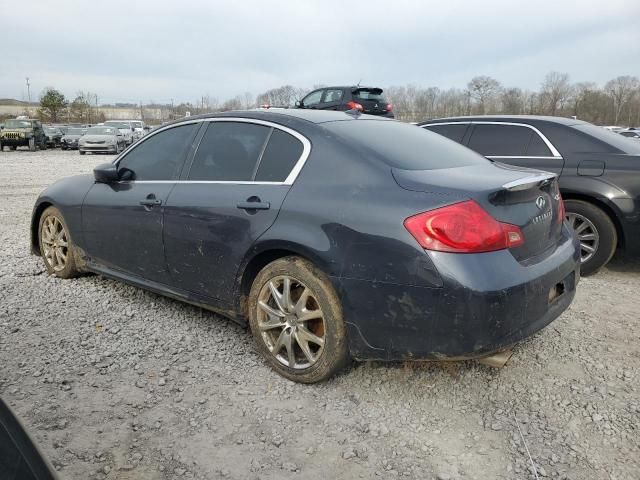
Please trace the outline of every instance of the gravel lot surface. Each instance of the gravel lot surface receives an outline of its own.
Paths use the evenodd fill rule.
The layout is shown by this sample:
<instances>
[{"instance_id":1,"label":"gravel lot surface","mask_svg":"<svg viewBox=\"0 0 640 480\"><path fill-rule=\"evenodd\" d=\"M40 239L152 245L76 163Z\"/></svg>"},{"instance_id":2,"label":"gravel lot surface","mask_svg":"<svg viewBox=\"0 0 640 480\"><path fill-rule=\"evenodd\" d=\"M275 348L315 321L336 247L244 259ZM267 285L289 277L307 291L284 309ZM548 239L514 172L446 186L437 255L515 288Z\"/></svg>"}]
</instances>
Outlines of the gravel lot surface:
<instances>
[{"instance_id":1,"label":"gravel lot surface","mask_svg":"<svg viewBox=\"0 0 640 480\"><path fill-rule=\"evenodd\" d=\"M279 479L300 478L535 479L526 449L536 464L538 478L569 479L640 479L640 262L618 258L599 275L583 279L574 305L552 325L517 348L507 368L496 370L471 362L452 364L358 364L330 382L314 386L297 385L277 376L256 356L248 330L208 312L94 275L65 281L47 276L40 258L29 255L29 220L35 197L45 186L64 176L85 172L112 156L79 156L77 152L0 152L0 204L2 259L0 263L0 395L15 409L63 479Z\"/></svg>"}]
</instances>

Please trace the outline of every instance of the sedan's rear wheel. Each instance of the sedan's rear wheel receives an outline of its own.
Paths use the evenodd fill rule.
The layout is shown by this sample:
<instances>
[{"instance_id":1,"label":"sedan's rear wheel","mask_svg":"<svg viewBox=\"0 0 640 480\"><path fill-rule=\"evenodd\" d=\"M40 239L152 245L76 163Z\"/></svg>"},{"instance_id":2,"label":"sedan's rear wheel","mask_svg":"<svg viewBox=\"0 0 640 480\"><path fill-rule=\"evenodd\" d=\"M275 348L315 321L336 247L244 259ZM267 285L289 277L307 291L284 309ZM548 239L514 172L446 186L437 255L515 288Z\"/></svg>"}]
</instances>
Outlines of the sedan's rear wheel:
<instances>
[{"instance_id":1,"label":"sedan's rear wheel","mask_svg":"<svg viewBox=\"0 0 640 480\"><path fill-rule=\"evenodd\" d=\"M339 300L327 276L308 262L298 257L286 257L270 263L258 274L252 286L249 298L249 317L251 329L259 350L273 369L285 377L298 382L313 383L327 379L345 366L349 358L346 341L346 333Z\"/></svg>"},{"instance_id":2,"label":"sedan's rear wheel","mask_svg":"<svg viewBox=\"0 0 640 480\"><path fill-rule=\"evenodd\" d=\"M68 228L59 210L54 207L49 207L43 213L40 218L39 227L39 244L41 253L48 273L63 278L71 278L79 274L75 261L73 245Z\"/></svg>"},{"instance_id":3,"label":"sedan's rear wheel","mask_svg":"<svg viewBox=\"0 0 640 480\"><path fill-rule=\"evenodd\" d=\"M617 234L615 226L610 218L604 211L592 204L581 200L565 200L566 216L569 225L575 232L580 242L581 256L581 274L587 276L595 273L602 267L608 263L615 251L617 244Z\"/></svg>"}]
</instances>

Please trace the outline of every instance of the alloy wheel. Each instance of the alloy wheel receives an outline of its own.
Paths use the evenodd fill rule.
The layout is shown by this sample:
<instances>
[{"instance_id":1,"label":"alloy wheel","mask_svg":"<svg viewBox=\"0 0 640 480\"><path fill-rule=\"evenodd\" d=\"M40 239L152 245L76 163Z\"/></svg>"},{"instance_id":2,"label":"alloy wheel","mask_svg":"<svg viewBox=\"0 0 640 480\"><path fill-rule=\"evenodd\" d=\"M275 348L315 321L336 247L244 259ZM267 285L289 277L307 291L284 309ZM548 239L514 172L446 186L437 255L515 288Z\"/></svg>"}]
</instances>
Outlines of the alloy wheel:
<instances>
[{"instance_id":1,"label":"alloy wheel","mask_svg":"<svg viewBox=\"0 0 640 480\"><path fill-rule=\"evenodd\" d=\"M55 216L51 215L45 219L42 226L41 237L44 257L54 271L57 272L64 270L67 264L69 252L69 241L67 233L61 221Z\"/></svg>"},{"instance_id":2,"label":"alloy wheel","mask_svg":"<svg viewBox=\"0 0 640 480\"><path fill-rule=\"evenodd\" d=\"M293 277L283 275L274 277L263 286L258 297L257 307L257 321L262 339L271 353L281 364L294 369L303 369L308 368L315 364L321 356L325 342L325 323L323 313L315 296L311 289Z\"/></svg>"},{"instance_id":3,"label":"alloy wheel","mask_svg":"<svg viewBox=\"0 0 640 480\"><path fill-rule=\"evenodd\" d=\"M566 217L570 227L574 230L577 235L580 242L581 254L581 262L583 263L591 259L595 254L599 245L599 234L597 229L593 223L586 217L577 213L568 213Z\"/></svg>"}]
</instances>

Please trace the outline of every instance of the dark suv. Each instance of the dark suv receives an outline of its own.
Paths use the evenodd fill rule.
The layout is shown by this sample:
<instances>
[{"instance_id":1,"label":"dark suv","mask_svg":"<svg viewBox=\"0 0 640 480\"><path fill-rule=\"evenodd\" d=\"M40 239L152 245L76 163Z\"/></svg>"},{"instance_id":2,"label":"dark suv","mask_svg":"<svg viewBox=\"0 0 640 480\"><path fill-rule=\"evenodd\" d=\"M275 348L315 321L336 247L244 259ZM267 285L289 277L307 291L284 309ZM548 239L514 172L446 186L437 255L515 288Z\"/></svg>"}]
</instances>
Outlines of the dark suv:
<instances>
[{"instance_id":1,"label":"dark suv","mask_svg":"<svg viewBox=\"0 0 640 480\"><path fill-rule=\"evenodd\" d=\"M337 87L324 87L313 91L308 94L300 101L296 102L296 107L306 109L331 110L342 111L355 110L372 115L376 115L394 118L392 111L392 104L386 101L382 95L383 90L379 88L356 86L339 86Z\"/></svg>"},{"instance_id":2,"label":"dark suv","mask_svg":"<svg viewBox=\"0 0 640 480\"><path fill-rule=\"evenodd\" d=\"M567 219L578 235L581 244L582 272L586 276L595 272L609 261L618 247L630 254L640 255L640 143L586 122L558 117L530 116L478 116L438 119L425 122L418 125L447 137L472 149L494 161L553 172L560 176L560 189L565 202Z\"/></svg>"}]
</instances>

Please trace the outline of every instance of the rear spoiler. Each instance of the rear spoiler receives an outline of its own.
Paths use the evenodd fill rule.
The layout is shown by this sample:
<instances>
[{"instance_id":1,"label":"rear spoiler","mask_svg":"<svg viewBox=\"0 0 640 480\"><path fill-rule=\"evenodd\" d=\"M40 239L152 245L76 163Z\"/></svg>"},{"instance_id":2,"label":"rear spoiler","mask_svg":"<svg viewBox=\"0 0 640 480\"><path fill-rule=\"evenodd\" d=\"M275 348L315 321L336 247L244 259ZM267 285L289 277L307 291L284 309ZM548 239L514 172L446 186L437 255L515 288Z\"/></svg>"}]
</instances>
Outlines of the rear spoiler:
<instances>
[{"instance_id":1,"label":"rear spoiler","mask_svg":"<svg viewBox=\"0 0 640 480\"><path fill-rule=\"evenodd\" d=\"M529 189L531 185L536 184L541 184L546 183L556 178L557 178L557 174L545 172L542 172L520 178L507 183L501 186L503 189L513 191L524 190Z\"/></svg>"}]
</instances>

